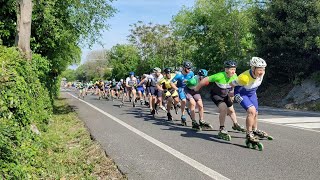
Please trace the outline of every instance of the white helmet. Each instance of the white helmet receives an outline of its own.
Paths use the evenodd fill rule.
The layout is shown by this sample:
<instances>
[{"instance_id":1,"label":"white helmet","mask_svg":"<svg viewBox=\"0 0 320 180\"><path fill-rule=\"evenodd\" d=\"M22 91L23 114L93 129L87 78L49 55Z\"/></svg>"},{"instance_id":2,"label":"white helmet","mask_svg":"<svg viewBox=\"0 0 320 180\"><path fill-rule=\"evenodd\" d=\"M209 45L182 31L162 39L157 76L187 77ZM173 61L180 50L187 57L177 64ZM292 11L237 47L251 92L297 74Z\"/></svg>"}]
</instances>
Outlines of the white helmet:
<instances>
[{"instance_id":1,"label":"white helmet","mask_svg":"<svg viewBox=\"0 0 320 180\"><path fill-rule=\"evenodd\" d=\"M123 82L123 79L119 80L122 82Z\"/></svg>"},{"instance_id":2,"label":"white helmet","mask_svg":"<svg viewBox=\"0 0 320 180\"><path fill-rule=\"evenodd\" d=\"M157 72L161 73L161 69L157 67L156 66L153 70L154 73L158 73Z\"/></svg>"},{"instance_id":3,"label":"white helmet","mask_svg":"<svg viewBox=\"0 0 320 180\"><path fill-rule=\"evenodd\" d=\"M253 67L266 67L267 65L265 61L266 60L261 59L263 58L256 57L252 57L252 59L250 61L250 66Z\"/></svg>"}]
</instances>

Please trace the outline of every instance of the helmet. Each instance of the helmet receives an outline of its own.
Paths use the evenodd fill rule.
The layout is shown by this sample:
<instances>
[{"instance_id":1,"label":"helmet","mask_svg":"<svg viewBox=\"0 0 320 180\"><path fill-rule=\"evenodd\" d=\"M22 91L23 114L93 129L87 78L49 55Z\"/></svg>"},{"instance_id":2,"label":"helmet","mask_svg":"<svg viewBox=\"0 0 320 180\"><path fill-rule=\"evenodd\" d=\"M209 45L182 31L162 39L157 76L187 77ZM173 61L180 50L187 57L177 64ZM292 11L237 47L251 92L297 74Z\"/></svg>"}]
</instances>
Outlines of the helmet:
<instances>
[{"instance_id":1,"label":"helmet","mask_svg":"<svg viewBox=\"0 0 320 180\"><path fill-rule=\"evenodd\" d=\"M134 72L129 72L130 77L132 75L134 75Z\"/></svg>"},{"instance_id":2,"label":"helmet","mask_svg":"<svg viewBox=\"0 0 320 180\"><path fill-rule=\"evenodd\" d=\"M112 79L113 82L115 82L115 79Z\"/></svg>"},{"instance_id":3,"label":"helmet","mask_svg":"<svg viewBox=\"0 0 320 180\"><path fill-rule=\"evenodd\" d=\"M236 62L233 60L229 60L224 62L224 67L227 68L236 68L237 66L237 62Z\"/></svg>"},{"instance_id":4,"label":"helmet","mask_svg":"<svg viewBox=\"0 0 320 180\"><path fill-rule=\"evenodd\" d=\"M207 77L208 75L208 71L204 69L200 69L198 72L198 75L201 76Z\"/></svg>"},{"instance_id":5,"label":"helmet","mask_svg":"<svg viewBox=\"0 0 320 180\"><path fill-rule=\"evenodd\" d=\"M192 63L188 61L184 61L186 62L183 62L183 67L189 69L193 68L192 67Z\"/></svg>"},{"instance_id":6,"label":"helmet","mask_svg":"<svg viewBox=\"0 0 320 180\"><path fill-rule=\"evenodd\" d=\"M171 68L165 68L164 71L166 74L170 74L171 72Z\"/></svg>"},{"instance_id":7,"label":"helmet","mask_svg":"<svg viewBox=\"0 0 320 180\"><path fill-rule=\"evenodd\" d=\"M250 66L253 67L266 67L267 65L265 61L266 60L261 59L263 58L256 57L252 57L252 59L250 61Z\"/></svg>"},{"instance_id":8,"label":"helmet","mask_svg":"<svg viewBox=\"0 0 320 180\"><path fill-rule=\"evenodd\" d=\"M120 79L121 82L123 82L123 79Z\"/></svg>"},{"instance_id":9,"label":"helmet","mask_svg":"<svg viewBox=\"0 0 320 180\"><path fill-rule=\"evenodd\" d=\"M153 71L154 73L161 72L161 69L157 67L156 67L152 69L154 70Z\"/></svg>"},{"instance_id":10,"label":"helmet","mask_svg":"<svg viewBox=\"0 0 320 180\"><path fill-rule=\"evenodd\" d=\"M136 76L136 79L140 79L140 77L138 76Z\"/></svg>"}]
</instances>

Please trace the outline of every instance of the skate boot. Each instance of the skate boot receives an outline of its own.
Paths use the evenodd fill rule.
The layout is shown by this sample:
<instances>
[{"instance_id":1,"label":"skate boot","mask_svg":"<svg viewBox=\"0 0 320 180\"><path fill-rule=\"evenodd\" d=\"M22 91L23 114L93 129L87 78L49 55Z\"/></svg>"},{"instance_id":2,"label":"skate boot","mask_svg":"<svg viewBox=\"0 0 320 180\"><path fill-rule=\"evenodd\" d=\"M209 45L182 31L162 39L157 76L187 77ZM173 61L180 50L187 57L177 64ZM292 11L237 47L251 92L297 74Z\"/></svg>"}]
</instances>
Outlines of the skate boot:
<instances>
[{"instance_id":1,"label":"skate boot","mask_svg":"<svg viewBox=\"0 0 320 180\"><path fill-rule=\"evenodd\" d=\"M159 108L165 112L167 112L166 108L163 106L159 106Z\"/></svg>"},{"instance_id":2,"label":"skate boot","mask_svg":"<svg viewBox=\"0 0 320 180\"><path fill-rule=\"evenodd\" d=\"M227 141L231 141L231 137L228 133L228 132L223 125L221 128L220 126L220 130L218 134L219 138Z\"/></svg>"},{"instance_id":3,"label":"skate boot","mask_svg":"<svg viewBox=\"0 0 320 180\"><path fill-rule=\"evenodd\" d=\"M186 116L184 115L182 115L181 118L181 122L182 126L187 126L186 120Z\"/></svg>"},{"instance_id":4,"label":"skate boot","mask_svg":"<svg viewBox=\"0 0 320 180\"><path fill-rule=\"evenodd\" d=\"M176 105L177 106L173 106L176 114L178 114L179 107Z\"/></svg>"},{"instance_id":5,"label":"skate boot","mask_svg":"<svg viewBox=\"0 0 320 180\"><path fill-rule=\"evenodd\" d=\"M203 120L199 120L199 124L203 131L204 130L212 130L213 128L211 124Z\"/></svg>"},{"instance_id":6,"label":"skate boot","mask_svg":"<svg viewBox=\"0 0 320 180\"><path fill-rule=\"evenodd\" d=\"M247 147L250 148L250 144L252 148L252 149L256 149L258 146L259 151L262 151L264 147L263 148L263 144L259 142L259 138L256 136L254 134L251 130L250 132L248 132L246 136L246 140L245 142Z\"/></svg>"},{"instance_id":7,"label":"skate boot","mask_svg":"<svg viewBox=\"0 0 320 180\"><path fill-rule=\"evenodd\" d=\"M191 112L189 108L186 108L186 110L189 116L191 117Z\"/></svg>"},{"instance_id":8,"label":"skate boot","mask_svg":"<svg viewBox=\"0 0 320 180\"><path fill-rule=\"evenodd\" d=\"M181 107L180 101L177 105L178 108L182 108Z\"/></svg>"},{"instance_id":9,"label":"skate boot","mask_svg":"<svg viewBox=\"0 0 320 180\"><path fill-rule=\"evenodd\" d=\"M133 107L136 107L135 102L134 100L133 103Z\"/></svg>"},{"instance_id":10,"label":"skate boot","mask_svg":"<svg viewBox=\"0 0 320 180\"><path fill-rule=\"evenodd\" d=\"M268 135L267 133L261 130L257 129L258 130L253 131L253 134L257 136L262 139L263 138L267 138L269 140L273 140L273 137Z\"/></svg>"},{"instance_id":11,"label":"skate boot","mask_svg":"<svg viewBox=\"0 0 320 180\"><path fill-rule=\"evenodd\" d=\"M140 100L140 104L143 105L143 100Z\"/></svg>"},{"instance_id":12,"label":"skate boot","mask_svg":"<svg viewBox=\"0 0 320 180\"><path fill-rule=\"evenodd\" d=\"M147 106L149 106L149 102L145 101L144 105Z\"/></svg>"},{"instance_id":13,"label":"skate boot","mask_svg":"<svg viewBox=\"0 0 320 180\"><path fill-rule=\"evenodd\" d=\"M232 129L237 131L246 132L246 128L245 130L244 126L243 126L238 123L234 123L234 126L233 124Z\"/></svg>"},{"instance_id":14,"label":"skate boot","mask_svg":"<svg viewBox=\"0 0 320 180\"><path fill-rule=\"evenodd\" d=\"M201 131L201 128L199 124L194 120L192 120L192 129L196 130L197 131Z\"/></svg>"},{"instance_id":15,"label":"skate boot","mask_svg":"<svg viewBox=\"0 0 320 180\"><path fill-rule=\"evenodd\" d=\"M173 121L172 115L169 113L167 113L168 121Z\"/></svg>"},{"instance_id":16,"label":"skate boot","mask_svg":"<svg viewBox=\"0 0 320 180\"><path fill-rule=\"evenodd\" d=\"M156 110L155 109L151 109L153 110L149 110L151 111L151 114L154 118L155 116Z\"/></svg>"}]
</instances>

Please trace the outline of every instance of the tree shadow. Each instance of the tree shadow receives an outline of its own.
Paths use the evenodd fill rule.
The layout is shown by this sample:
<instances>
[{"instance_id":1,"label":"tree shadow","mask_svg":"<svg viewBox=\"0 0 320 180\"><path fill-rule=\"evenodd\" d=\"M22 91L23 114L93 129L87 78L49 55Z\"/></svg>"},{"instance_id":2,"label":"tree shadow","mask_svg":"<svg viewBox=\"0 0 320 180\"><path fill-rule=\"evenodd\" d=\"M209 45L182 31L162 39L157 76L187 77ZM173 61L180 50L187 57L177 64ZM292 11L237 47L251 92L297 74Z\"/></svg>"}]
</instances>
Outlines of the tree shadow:
<instances>
[{"instance_id":1,"label":"tree shadow","mask_svg":"<svg viewBox=\"0 0 320 180\"><path fill-rule=\"evenodd\" d=\"M53 110L53 114L56 115L69 114L67 113L76 112L74 111L78 108L75 106L71 106L67 104L62 105L58 106L54 105Z\"/></svg>"}]
</instances>

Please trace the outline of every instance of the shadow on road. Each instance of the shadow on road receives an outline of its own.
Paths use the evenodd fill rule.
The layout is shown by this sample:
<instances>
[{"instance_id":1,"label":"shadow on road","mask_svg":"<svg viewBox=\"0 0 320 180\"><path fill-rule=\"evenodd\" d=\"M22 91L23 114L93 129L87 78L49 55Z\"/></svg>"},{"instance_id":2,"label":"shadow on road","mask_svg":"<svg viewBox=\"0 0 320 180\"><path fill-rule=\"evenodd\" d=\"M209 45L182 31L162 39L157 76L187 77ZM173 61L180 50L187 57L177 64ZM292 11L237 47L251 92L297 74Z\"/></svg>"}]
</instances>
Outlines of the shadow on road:
<instances>
[{"instance_id":1,"label":"shadow on road","mask_svg":"<svg viewBox=\"0 0 320 180\"><path fill-rule=\"evenodd\" d=\"M195 138L204 139L209 141L213 141L218 143L227 144L238 146L244 148L248 148L244 145L232 143L231 141L225 141L219 138L218 134L219 130L210 130L210 132L216 132L216 134L212 134L204 133L208 131L196 131L191 128L191 126L183 126L180 124L180 120L168 121L162 117L157 117L157 114L155 118L147 111L142 111L145 110L140 107L137 107L133 109L124 109L125 113L122 114L128 114L132 115L136 118L143 118L145 122L146 121L150 122L155 125L167 126L169 128L167 129L163 129L161 130L168 131L177 131L184 132L180 135L183 137L190 138ZM240 132L230 131L228 132L232 133L232 138L241 139L245 140L245 134ZM239 134L239 136L235 136L233 135L234 133ZM186 122L189 124L192 122L188 121ZM113 105L116 106L118 105Z\"/></svg>"}]
</instances>

